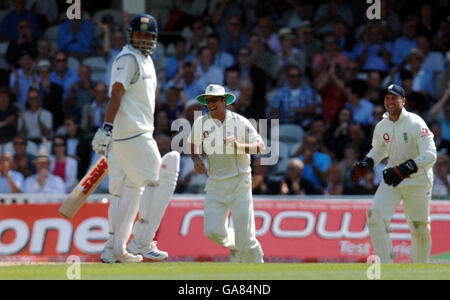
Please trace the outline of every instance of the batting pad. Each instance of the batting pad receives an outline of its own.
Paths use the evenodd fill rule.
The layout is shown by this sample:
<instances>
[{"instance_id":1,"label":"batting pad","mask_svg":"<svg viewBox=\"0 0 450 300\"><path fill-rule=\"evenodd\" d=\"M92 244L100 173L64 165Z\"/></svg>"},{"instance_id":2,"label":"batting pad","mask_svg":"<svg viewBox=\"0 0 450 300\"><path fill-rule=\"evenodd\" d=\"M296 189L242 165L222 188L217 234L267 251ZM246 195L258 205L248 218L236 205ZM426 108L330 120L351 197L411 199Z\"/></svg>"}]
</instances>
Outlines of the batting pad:
<instances>
[{"instance_id":1,"label":"batting pad","mask_svg":"<svg viewBox=\"0 0 450 300\"><path fill-rule=\"evenodd\" d=\"M173 151L166 154L162 159L159 177L159 184L156 186L147 186L141 198L139 210L139 219L134 226L133 233L136 244L141 248L149 248L152 242L156 232L159 227L169 202L173 195L176 185L178 177L180 161L180 153Z\"/></svg>"},{"instance_id":2,"label":"batting pad","mask_svg":"<svg viewBox=\"0 0 450 300\"><path fill-rule=\"evenodd\" d=\"M381 263L392 263L391 253L392 243L389 236L389 226L385 222L382 217L377 211L373 210L369 210L367 213L367 223L372 243L375 253L380 259Z\"/></svg>"},{"instance_id":3,"label":"batting pad","mask_svg":"<svg viewBox=\"0 0 450 300\"><path fill-rule=\"evenodd\" d=\"M430 226L428 222L423 222L413 221L408 223L411 231L412 255L412 263L428 263L430 255L432 242L430 232Z\"/></svg>"}]
</instances>

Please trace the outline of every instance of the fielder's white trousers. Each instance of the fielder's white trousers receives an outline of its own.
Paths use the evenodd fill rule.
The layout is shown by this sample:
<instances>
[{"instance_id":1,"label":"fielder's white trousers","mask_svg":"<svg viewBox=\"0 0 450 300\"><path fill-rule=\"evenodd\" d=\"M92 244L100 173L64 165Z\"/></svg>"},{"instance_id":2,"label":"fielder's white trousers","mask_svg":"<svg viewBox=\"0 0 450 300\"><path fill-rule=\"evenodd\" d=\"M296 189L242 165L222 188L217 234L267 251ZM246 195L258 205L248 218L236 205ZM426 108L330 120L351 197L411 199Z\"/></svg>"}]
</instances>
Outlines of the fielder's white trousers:
<instances>
[{"instance_id":1,"label":"fielder's white trousers","mask_svg":"<svg viewBox=\"0 0 450 300\"><path fill-rule=\"evenodd\" d=\"M238 250L241 258L241 262L246 262L263 263L263 255L261 247L255 235L255 223L252 194L251 181L251 174L244 173L237 176L221 180L215 179L208 179L205 190L206 194L204 209L204 230L207 237L219 245ZM234 228L228 228L228 217L230 210L231 212Z\"/></svg>"}]
</instances>

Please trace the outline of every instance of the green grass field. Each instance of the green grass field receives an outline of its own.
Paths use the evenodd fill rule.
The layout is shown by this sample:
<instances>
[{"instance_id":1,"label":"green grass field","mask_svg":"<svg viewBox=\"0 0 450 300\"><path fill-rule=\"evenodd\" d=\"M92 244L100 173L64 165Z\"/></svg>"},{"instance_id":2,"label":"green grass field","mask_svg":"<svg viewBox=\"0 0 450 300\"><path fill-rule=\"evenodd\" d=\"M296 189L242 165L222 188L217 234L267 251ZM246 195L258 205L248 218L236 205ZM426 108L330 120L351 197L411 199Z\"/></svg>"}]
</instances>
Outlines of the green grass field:
<instances>
[{"instance_id":1,"label":"green grass field","mask_svg":"<svg viewBox=\"0 0 450 300\"><path fill-rule=\"evenodd\" d=\"M90 280L104 279L145 280L314 280L367 280L366 273L369 264L328 264L267 263L262 265L250 264L220 263L206 263L166 262L164 263L115 264L88 263L80 265L80 271L81 279ZM67 279L68 264L11 264L0 264L0 280L17 279L25 279L29 280L40 279L44 280L61 279ZM426 265L404 264L393 264L391 265L381 265L381 279L393 280L398 279L412 280L419 279L445 279L450 280L450 264L430 264Z\"/></svg>"}]
</instances>

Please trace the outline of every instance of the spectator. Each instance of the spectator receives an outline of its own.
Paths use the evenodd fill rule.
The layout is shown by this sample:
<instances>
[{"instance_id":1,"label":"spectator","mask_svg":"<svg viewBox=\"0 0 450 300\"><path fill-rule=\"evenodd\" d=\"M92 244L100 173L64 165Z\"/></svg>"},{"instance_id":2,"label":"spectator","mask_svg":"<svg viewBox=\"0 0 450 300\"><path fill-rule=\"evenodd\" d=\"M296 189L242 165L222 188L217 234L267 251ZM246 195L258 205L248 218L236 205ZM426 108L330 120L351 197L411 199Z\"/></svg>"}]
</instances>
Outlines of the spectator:
<instances>
[{"instance_id":1,"label":"spectator","mask_svg":"<svg viewBox=\"0 0 450 300\"><path fill-rule=\"evenodd\" d=\"M394 42L392 56L391 60L394 65L398 67L402 64L405 58L411 50L415 47L416 43L417 31L417 18L413 17L409 17L405 22L403 26L403 35L397 38Z\"/></svg>"},{"instance_id":2,"label":"spectator","mask_svg":"<svg viewBox=\"0 0 450 300\"><path fill-rule=\"evenodd\" d=\"M350 82L351 82L358 79L358 74L360 70L359 65L356 61L351 60L343 67L342 78L342 79L347 86Z\"/></svg>"},{"instance_id":3,"label":"spectator","mask_svg":"<svg viewBox=\"0 0 450 300\"><path fill-rule=\"evenodd\" d=\"M255 98L254 87L251 81L246 79L240 81L239 90L239 97L236 101L231 107L235 106L234 107L234 111L248 118L252 118L256 120L265 118L266 104L265 98L261 99L259 98Z\"/></svg>"},{"instance_id":4,"label":"spectator","mask_svg":"<svg viewBox=\"0 0 450 300\"><path fill-rule=\"evenodd\" d=\"M419 16L418 25L418 30L419 34L431 37L437 33L438 29L438 23L439 19L437 15L433 12L433 8L431 4L426 2L423 2L420 7L419 9L418 18Z\"/></svg>"},{"instance_id":5,"label":"spectator","mask_svg":"<svg viewBox=\"0 0 450 300\"><path fill-rule=\"evenodd\" d=\"M314 85L316 89L322 96L322 100L323 116L328 124L331 122L339 108L344 105L346 100L344 95L345 83L343 80L343 71L349 62L348 57L341 53L337 45L337 41L334 35L329 34L324 36L324 52L317 54L314 58L314 62L312 67L314 79Z\"/></svg>"},{"instance_id":6,"label":"spectator","mask_svg":"<svg viewBox=\"0 0 450 300\"><path fill-rule=\"evenodd\" d=\"M182 68L178 72L176 76L166 84L165 89L166 90L171 87L175 87L182 90L180 96L187 98L184 100L194 99L198 95L204 92L201 86L199 80L195 76L195 65L193 61L188 61L183 64ZM186 103L187 101L182 100Z\"/></svg>"},{"instance_id":7,"label":"spectator","mask_svg":"<svg viewBox=\"0 0 450 300\"><path fill-rule=\"evenodd\" d=\"M370 71L374 70L388 73L390 70L389 65L391 61L391 56L393 48L392 42L386 41L386 34L382 26L373 24L371 25L368 24L364 31L363 42L359 42L355 44L352 55L352 59L358 61L363 71Z\"/></svg>"},{"instance_id":8,"label":"spectator","mask_svg":"<svg viewBox=\"0 0 450 300\"><path fill-rule=\"evenodd\" d=\"M162 134L155 135L155 140L156 142L161 156L163 156L169 152L171 151L171 140L170 136L166 135L161 133Z\"/></svg>"},{"instance_id":9,"label":"spectator","mask_svg":"<svg viewBox=\"0 0 450 300\"><path fill-rule=\"evenodd\" d=\"M187 52L186 44L186 40L183 36L178 36L174 43L175 54L169 58L168 57L165 72L165 82L174 78L177 73L179 69L181 69L182 65L186 62L195 59L192 55Z\"/></svg>"},{"instance_id":10,"label":"spectator","mask_svg":"<svg viewBox=\"0 0 450 300\"><path fill-rule=\"evenodd\" d=\"M48 154L45 150L40 150L37 155L33 162L35 164L37 172L33 175L26 178L24 191L25 193L40 194L62 194L66 193L65 185L63 180L58 176L54 175L49 171L49 167L51 162L50 158Z\"/></svg>"},{"instance_id":11,"label":"spectator","mask_svg":"<svg viewBox=\"0 0 450 300\"><path fill-rule=\"evenodd\" d=\"M318 151L330 155L332 154L325 145L325 134L327 130L327 126L325 120L320 116L316 116L312 122L311 127L308 132L308 134L314 135L316 138L319 146L318 147Z\"/></svg>"},{"instance_id":12,"label":"spectator","mask_svg":"<svg viewBox=\"0 0 450 300\"><path fill-rule=\"evenodd\" d=\"M54 59L54 50L48 40L44 38L40 38L37 42L37 56L36 61L47 60L51 63Z\"/></svg>"},{"instance_id":13,"label":"spectator","mask_svg":"<svg viewBox=\"0 0 450 300\"><path fill-rule=\"evenodd\" d=\"M450 194L450 160L448 155L444 154L438 154L434 169L434 179L435 177L432 193L433 197L448 197Z\"/></svg>"},{"instance_id":14,"label":"spectator","mask_svg":"<svg viewBox=\"0 0 450 300\"><path fill-rule=\"evenodd\" d=\"M13 138L17 130L18 110L13 104L13 96L7 88L0 88L0 144L8 142Z\"/></svg>"},{"instance_id":15,"label":"spectator","mask_svg":"<svg viewBox=\"0 0 450 300\"><path fill-rule=\"evenodd\" d=\"M294 158L289 161L287 173L281 182L279 194L284 195L288 195L311 194L317 194L318 192L312 183L303 175L305 166L301 160L297 158Z\"/></svg>"},{"instance_id":16,"label":"spectator","mask_svg":"<svg viewBox=\"0 0 450 300\"><path fill-rule=\"evenodd\" d=\"M24 178L22 174L12 169L13 163L13 155L9 152L3 152L0 157L0 194L21 193L23 189L23 184Z\"/></svg>"},{"instance_id":17,"label":"spectator","mask_svg":"<svg viewBox=\"0 0 450 300\"><path fill-rule=\"evenodd\" d=\"M324 189L324 194L327 195L342 195L344 192L344 175L340 166L338 163L332 163L327 171L327 176L326 176L328 179L326 185Z\"/></svg>"},{"instance_id":18,"label":"spectator","mask_svg":"<svg viewBox=\"0 0 450 300\"><path fill-rule=\"evenodd\" d=\"M200 48L207 45L207 41L208 35L212 33L212 29L206 25L205 21L201 18L196 18L190 25L191 34L184 34L183 36L186 38L187 44L186 43L187 52L191 54L191 55L195 55Z\"/></svg>"},{"instance_id":19,"label":"spectator","mask_svg":"<svg viewBox=\"0 0 450 300\"><path fill-rule=\"evenodd\" d=\"M165 110L161 110L155 114L155 129L153 135L156 136L160 134L169 135L167 136L172 136L171 125L168 114Z\"/></svg>"},{"instance_id":20,"label":"spectator","mask_svg":"<svg viewBox=\"0 0 450 300\"><path fill-rule=\"evenodd\" d=\"M434 136L434 141L436 146L437 152L440 152L446 154L450 154L450 141L442 139L442 132L440 124L436 122L432 122L429 127L432 132Z\"/></svg>"},{"instance_id":21,"label":"spectator","mask_svg":"<svg viewBox=\"0 0 450 300\"><path fill-rule=\"evenodd\" d=\"M312 88L306 84L302 82L302 74L300 69L296 66L288 66L287 71L288 84L278 90L274 98L269 102L270 118L278 118L281 123L294 123L302 126L306 129L310 126L313 119L316 115L316 112L319 107L320 103L317 102L316 94Z\"/></svg>"},{"instance_id":22,"label":"spectator","mask_svg":"<svg viewBox=\"0 0 450 300\"><path fill-rule=\"evenodd\" d=\"M189 155L182 155L180 165L181 166L178 180L179 184L179 188L183 193L194 194L200 194L204 193L205 185L206 187L206 182L208 178L206 174L201 174L195 171L194 164L192 160ZM191 100L194 101L198 103L198 100ZM204 162L206 163L206 159Z\"/></svg>"},{"instance_id":23,"label":"spectator","mask_svg":"<svg viewBox=\"0 0 450 300\"><path fill-rule=\"evenodd\" d=\"M347 86L345 90L345 94L347 98L347 102L345 105L352 110L353 114L354 121L361 124L365 126L370 126L373 120L372 117L373 109L374 105L369 101L364 98L364 96L367 90L367 82L360 80L354 80Z\"/></svg>"},{"instance_id":24,"label":"spectator","mask_svg":"<svg viewBox=\"0 0 450 300\"><path fill-rule=\"evenodd\" d=\"M297 29L298 43L297 47L305 52L306 58L306 67L309 73L312 66L312 64L316 55L319 54L322 49L322 41L315 36L314 28L309 20L307 20L302 22L301 26Z\"/></svg>"},{"instance_id":25,"label":"spectator","mask_svg":"<svg viewBox=\"0 0 450 300\"><path fill-rule=\"evenodd\" d=\"M19 67L18 63L19 57L22 52L29 52L34 59L38 55L36 50L37 46L37 38L33 36L31 24L28 19L24 19L19 22L17 30L19 34L17 39L10 41L6 53L5 58L7 62L15 68Z\"/></svg>"},{"instance_id":26,"label":"spectator","mask_svg":"<svg viewBox=\"0 0 450 300\"><path fill-rule=\"evenodd\" d=\"M282 49L280 40L279 40L278 36L274 31L272 20L268 17L261 17L258 22L258 29L262 39L263 44L267 46L270 50L276 54L277 54L281 53Z\"/></svg>"},{"instance_id":27,"label":"spectator","mask_svg":"<svg viewBox=\"0 0 450 300\"><path fill-rule=\"evenodd\" d=\"M211 22L214 27L216 32L223 37L227 29L227 22L231 16L240 16L244 15L245 8L241 1L237 0L228 0L224 1L220 0L213 0L215 1L210 1L208 9L209 16L211 16Z\"/></svg>"},{"instance_id":28,"label":"spectator","mask_svg":"<svg viewBox=\"0 0 450 300\"><path fill-rule=\"evenodd\" d=\"M397 9L394 10L391 6L390 1L388 0L381 0L380 3L380 14L381 20L385 21L386 25L389 29L391 33L391 40L395 39L397 37L401 34L402 29L402 25L399 17L397 13L396 14Z\"/></svg>"},{"instance_id":29,"label":"spectator","mask_svg":"<svg viewBox=\"0 0 450 300\"><path fill-rule=\"evenodd\" d=\"M268 169L267 165L262 164L261 158L256 158L253 163L252 172L253 170L252 183L252 193L256 195L277 195L280 191L280 184L270 179L268 175Z\"/></svg>"},{"instance_id":30,"label":"spectator","mask_svg":"<svg viewBox=\"0 0 450 300\"><path fill-rule=\"evenodd\" d=\"M303 176L314 185L314 189L317 191L322 191L325 183L326 183L326 172L331 164L331 157L327 154L323 153L318 150L319 146L317 138L311 134L307 134L298 150L295 152L294 156L298 156L298 160L299 159L304 162L304 167Z\"/></svg>"},{"instance_id":31,"label":"spectator","mask_svg":"<svg viewBox=\"0 0 450 300\"><path fill-rule=\"evenodd\" d=\"M111 74L112 65L117 56L126 44L126 39L125 34L121 31L112 32L110 26L101 22L97 22L97 24L103 31L104 36L103 41L103 46L102 48L103 52L103 56L107 65L107 69L105 75L104 83L105 83L108 89L109 89Z\"/></svg>"},{"instance_id":32,"label":"spectator","mask_svg":"<svg viewBox=\"0 0 450 300\"><path fill-rule=\"evenodd\" d=\"M353 122L354 123L350 123L349 128L349 133L351 141L350 143L354 145L358 150L359 158L359 160L362 160L369 151L371 148L371 142L367 136L365 131L361 124Z\"/></svg>"},{"instance_id":33,"label":"spectator","mask_svg":"<svg viewBox=\"0 0 450 300\"><path fill-rule=\"evenodd\" d=\"M354 188L355 184L351 177L351 171L354 165L358 160L358 149L349 143L343 147L343 155L342 159L338 160L340 166L343 173L344 194L351 194L351 190Z\"/></svg>"},{"instance_id":34,"label":"spectator","mask_svg":"<svg viewBox=\"0 0 450 300\"><path fill-rule=\"evenodd\" d=\"M78 166L78 162L74 159L67 156L67 148L66 139L63 135L58 135L53 138L52 149L52 155L51 162L49 170L50 170L51 174L58 176L64 181L65 187L65 192L70 193L77 184L78 183L77 174Z\"/></svg>"},{"instance_id":35,"label":"spectator","mask_svg":"<svg viewBox=\"0 0 450 300\"><path fill-rule=\"evenodd\" d=\"M430 38L426 35L420 34L417 39L416 46L422 53L424 57L424 61L422 62L421 69L427 72L434 73L441 72L445 72L445 61L444 57L441 52L437 51L430 51Z\"/></svg>"},{"instance_id":36,"label":"spectator","mask_svg":"<svg viewBox=\"0 0 450 300\"><path fill-rule=\"evenodd\" d=\"M343 54L350 58L355 42L352 33L349 29L349 24L344 20L339 19L335 22L334 27L333 33L337 39L338 45L341 50Z\"/></svg>"},{"instance_id":37,"label":"spectator","mask_svg":"<svg viewBox=\"0 0 450 300\"><path fill-rule=\"evenodd\" d=\"M84 132L80 125L80 121L78 116L73 115L66 115L64 121L64 129L56 133L58 134L62 134L66 137L67 152L67 156L74 158L78 163L78 172L77 172L79 181L85 174L88 170L91 160L93 151L91 145L92 135Z\"/></svg>"},{"instance_id":38,"label":"spectator","mask_svg":"<svg viewBox=\"0 0 450 300\"><path fill-rule=\"evenodd\" d=\"M18 126L19 131L31 141L38 145L40 144L43 138L48 139L52 136L53 122L53 117L51 113L41 107L41 100L39 90L34 88L29 89L27 99L28 109L20 115Z\"/></svg>"},{"instance_id":39,"label":"spectator","mask_svg":"<svg viewBox=\"0 0 450 300\"><path fill-rule=\"evenodd\" d=\"M251 61L252 54L249 47L244 47L239 50L237 64L233 66L238 68L240 72L240 79L249 79L252 83L254 87L258 87L254 91L254 99L258 99L258 101L262 101L259 99L265 99L267 87L267 77L264 71L258 67Z\"/></svg>"},{"instance_id":40,"label":"spectator","mask_svg":"<svg viewBox=\"0 0 450 300\"><path fill-rule=\"evenodd\" d=\"M334 155L337 160L341 160L343 158L345 145L350 142L349 126L353 119L353 113L351 109L343 105L336 114L333 120L328 128L325 133L324 143L327 149L329 149Z\"/></svg>"},{"instance_id":41,"label":"spectator","mask_svg":"<svg viewBox=\"0 0 450 300\"><path fill-rule=\"evenodd\" d=\"M341 20L345 20L351 27L353 24L353 16L352 12L346 5L342 0L332 0L320 5L316 12L314 21L316 29L316 34L321 36L333 32L333 28L336 21Z\"/></svg>"},{"instance_id":42,"label":"spectator","mask_svg":"<svg viewBox=\"0 0 450 300\"><path fill-rule=\"evenodd\" d=\"M407 104L406 102L405 106L407 111L415 113L419 115L424 118L426 118L426 115L430 107L430 104L433 102L431 97L415 91L413 89L413 80L414 80L412 72L408 70L402 70L400 73L400 77L402 85L406 93Z\"/></svg>"},{"instance_id":43,"label":"spectator","mask_svg":"<svg viewBox=\"0 0 450 300\"><path fill-rule=\"evenodd\" d=\"M276 81L277 77L277 68L273 68L277 63L277 57L269 48L264 46L260 35L256 33L250 34L248 46L250 48L251 56L251 60L256 67L263 70L266 75L272 80L270 81Z\"/></svg>"},{"instance_id":44,"label":"spectator","mask_svg":"<svg viewBox=\"0 0 450 300\"><path fill-rule=\"evenodd\" d=\"M60 49L65 52L72 56L76 57L80 59L84 58L92 54L93 52L94 24L82 18L81 19L67 20L59 25L58 38L58 44Z\"/></svg>"},{"instance_id":45,"label":"spectator","mask_svg":"<svg viewBox=\"0 0 450 300\"><path fill-rule=\"evenodd\" d=\"M375 104L374 107L372 115L372 122L371 127L369 131L369 136L373 136L373 133L377 124L383 119L383 117L385 110L384 105L380 104Z\"/></svg>"},{"instance_id":46,"label":"spectator","mask_svg":"<svg viewBox=\"0 0 450 300\"><path fill-rule=\"evenodd\" d=\"M33 35L37 37L39 34L39 25L38 18L33 13L26 9L25 5L26 0L14 0L13 2L14 8L4 17L0 27L0 34L2 40L11 40L9 41L17 40L19 36L18 25L21 20L26 19L31 22L32 26Z\"/></svg>"},{"instance_id":47,"label":"spectator","mask_svg":"<svg viewBox=\"0 0 450 300\"><path fill-rule=\"evenodd\" d=\"M429 120L432 122L437 122L440 126L442 134L442 139L446 141L450 142L450 88L450 84L448 84L445 93L437 103L433 105L429 112Z\"/></svg>"},{"instance_id":48,"label":"spectator","mask_svg":"<svg viewBox=\"0 0 450 300\"><path fill-rule=\"evenodd\" d=\"M42 108L48 111L52 114L53 118L53 127L52 129L56 131L63 123L64 118L63 101L63 86L51 81L50 76L51 76L52 68L50 61L46 60L42 60L38 62L37 69L37 73L40 79L39 89L39 93L41 98L42 104Z\"/></svg>"},{"instance_id":49,"label":"spectator","mask_svg":"<svg viewBox=\"0 0 450 300\"><path fill-rule=\"evenodd\" d=\"M94 82L92 78L92 72L91 68L87 65L81 65L78 69L78 77L79 81L73 87L73 97L68 97L66 104L66 108L69 113L73 113L81 116L82 110L85 105L91 104L94 96Z\"/></svg>"},{"instance_id":50,"label":"spectator","mask_svg":"<svg viewBox=\"0 0 450 300\"><path fill-rule=\"evenodd\" d=\"M211 50L207 47L202 47L199 51L199 62L197 63L196 72L199 76L199 80L200 86L204 91L209 84L217 84L222 85L224 80L224 75L219 67L213 65L213 55Z\"/></svg>"},{"instance_id":51,"label":"spectator","mask_svg":"<svg viewBox=\"0 0 450 300\"><path fill-rule=\"evenodd\" d=\"M365 94L364 98L366 99L375 105L379 104L383 105L384 101L384 94L385 94L382 88L381 87L381 76L380 72L376 71L372 71L368 73L368 78L367 80L368 88Z\"/></svg>"},{"instance_id":52,"label":"spectator","mask_svg":"<svg viewBox=\"0 0 450 300\"><path fill-rule=\"evenodd\" d=\"M221 39L219 35L215 33L212 33L208 35L207 41L207 45L212 52L212 53L214 57L214 62L213 64L218 67L224 72L228 68L234 65L235 63L235 58L231 54L226 51L221 50Z\"/></svg>"},{"instance_id":53,"label":"spectator","mask_svg":"<svg viewBox=\"0 0 450 300\"><path fill-rule=\"evenodd\" d=\"M202 115L203 106L196 100L195 99L191 99L185 104L183 113L184 117L188 120L191 126L192 126L196 118Z\"/></svg>"},{"instance_id":54,"label":"spectator","mask_svg":"<svg viewBox=\"0 0 450 300\"><path fill-rule=\"evenodd\" d=\"M230 67L226 69L225 74L225 85L224 87L226 92L232 94L237 98L235 99L239 99L240 91L240 81L241 81L239 68L234 67Z\"/></svg>"},{"instance_id":55,"label":"spectator","mask_svg":"<svg viewBox=\"0 0 450 300\"><path fill-rule=\"evenodd\" d=\"M14 166L14 170L22 174L25 178L31 175L37 171L33 163L35 157L26 151L27 147L27 141L25 137L18 135L13 138L13 145L14 153L13 157L14 161L13 166Z\"/></svg>"},{"instance_id":56,"label":"spectator","mask_svg":"<svg viewBox=\"0 0 450 300\"><path fill-rule=\"evenodd\" d=\"M29 52L22 52L19 57L19 63L20 69L13 69L13 71L10 75L10 86L11 90L15 96L16 100L15 104L21 111L25 111L25 104L27 100L27 96L28 90L32 87L37 88L39 85L39 77L34 72L34 60Z\"/></svg>"},{"instance_id":57,"label":"spectator","mask_svg":"<svg viewBox=\"0 0 450 300\"><path fill-rule=\"evenodd\" d=\"M170 124L174 121L179 118L183 111L183 107L184 103L181 98L180 95L180 91L178 88L174 87L170 87L165 91L166 100L163 104L163 110L168 114L169 122Z\"/></svg>"},{"instance_id":58,"label":"spectator","mask_svg":"<svg viewBox=\"0 0 450 300\"><path fill-rule=\"evenodd\" d=\"M284 26L292 28L296 28L300 26L304 20L308 20L312 19L314 12L313 6L311 4L305 3L306 1L287 0L285 4L287 6L282 15L281 20Z\"/></svg>"},{"instance_id":59,"label":"spectator","mask_svg":"<svg viewBox=\"0 0 450 300\"><path fill-rule=\"evenodd\" d=\"M221 43L221 48L222 50L231 54L236 57L238 53L239 49L247 45L249 37L248 37L247 33L243 31L243 27L241 22L241 18L237 15L229 16L227 24L227 29L224 33Z\"/></svg>"},{"instance_id":60,"label":"spectator","mask_svg":"<svg viewBox=\"0 0 450 300\"><path fill-rule=\"evenodd\" d=\"M412 91L421 93L426 97L431 97L433 100L436 95L435 81L433 73L428 72L422 69L422 65L424 58L423 54L418 48L413 48L410 52L405 59L408 64L404 68L412 73ZM393 83L401 85L401 73L397 72L395 73L393 72L383 80L383 87Z\"/></svg>"},{"instance_id":61,"label":"spectator","mask_svg":"<svg viewBox=\"0 0 450 300\"><path fill-rule=\"evenodd\" d=\"M26 4L26 8L34 14L36 15L43 30L44 29L57 22L59 15L58 6L55 0L27 0Z\"/></svg>"},{"instance_id":62,"label":"spectator","mask_svg":"<svg viewBox=\"0 0 450 300\"><path fill-rule=\"evenodd\" d=\"M86 104L83 108L82 118L81 123L81 127L86 131L92 133L96 133L97 129L101 127L103 123L107 105L108 99L108 91L106 85L102 82L97 82L93 90L94 97L94 101L92 103Z\"/></svg>"},{"instance_id":63,"label":"spectator","mask_svg":"<svg viewBox=\"0 0 450 300\"><path fill-rule=\"evenodd\" d=\"M80 80L78 76L76 71L69 68L68 63L68 57L64 51L58 51L55 55L55 70L52 72L50 77L51 81L62 86L63 86L63 99L64 107L65 109L68 102L70 103L76 94L76 85Z\"/></svg>"},{"instance_id":64,"label":"spectator","mask_svg":"<svg viewBox=\"0 0 450 300\"><path fill-rule=\"evenodd\" d=\"M304 74L306 67L306 56L304 52L294 47L296 37L290 28L282 28L279 32L279 37L281 42L282 48L281 52L277 54L278 62L276 67L272 65L272 68L277 68L278 70L276 75L277 81L277 86L283 86L287 79L285 73L285 68L290 65L296 65L301 71Z\"/></svg>"}]
</instances>

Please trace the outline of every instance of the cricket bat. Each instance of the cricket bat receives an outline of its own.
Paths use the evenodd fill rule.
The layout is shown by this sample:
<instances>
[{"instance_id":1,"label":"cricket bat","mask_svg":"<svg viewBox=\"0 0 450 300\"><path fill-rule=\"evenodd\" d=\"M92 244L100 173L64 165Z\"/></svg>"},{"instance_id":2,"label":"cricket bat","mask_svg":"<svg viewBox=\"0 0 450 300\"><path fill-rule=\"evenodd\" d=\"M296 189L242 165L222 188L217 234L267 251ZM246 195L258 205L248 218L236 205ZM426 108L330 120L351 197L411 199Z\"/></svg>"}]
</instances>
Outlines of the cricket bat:
<instances>
[{"instance_id":1,"label":"cricket bat","mask_svg":"<svg viewBox=\"0 0 450 300\"><path fill-rule=\"evenodd\" d=\"M69 219L73 218L73 217L81 207L89 196L91 195L102 181L107 174L108 165L106 157L102 156L95 164L87 173L73 190L64 201L58 211L63 216Z\"/></svg>"}]
</instances>

